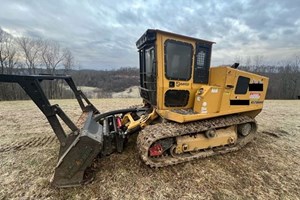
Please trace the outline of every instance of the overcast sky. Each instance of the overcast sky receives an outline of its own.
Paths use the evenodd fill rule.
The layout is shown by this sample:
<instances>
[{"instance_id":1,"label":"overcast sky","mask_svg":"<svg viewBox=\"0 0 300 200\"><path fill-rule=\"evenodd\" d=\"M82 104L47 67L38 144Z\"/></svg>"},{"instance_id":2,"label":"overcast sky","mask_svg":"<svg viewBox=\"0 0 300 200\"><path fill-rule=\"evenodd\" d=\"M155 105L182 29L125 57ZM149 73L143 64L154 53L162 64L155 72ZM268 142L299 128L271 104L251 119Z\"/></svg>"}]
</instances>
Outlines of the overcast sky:
<instances>
[{"instance_id":1,"label":"overcast sky","mask_svg":"<svg viewBox=\"0 0 300 200\"><path fill-rule=\"evenodd\" d=\"M138 56L135 42L148 28L160 29L200 38L216 42L213 49L212 65L229 64L235 61L236 57L241 57L245 60L249 56L263 56L266 63L275 63L280 60L300 55L300 0L231 0L226 2L222 0L203 0L199 1L185 0L151 0L147 1L141 0L99 0L95 1L39 0L0 0L0 27L15 36L41 37L47 39L52 39L71 49L82 68L97 69L104 69L131 66L138 67Z\"/></svg>"}]
</instances>

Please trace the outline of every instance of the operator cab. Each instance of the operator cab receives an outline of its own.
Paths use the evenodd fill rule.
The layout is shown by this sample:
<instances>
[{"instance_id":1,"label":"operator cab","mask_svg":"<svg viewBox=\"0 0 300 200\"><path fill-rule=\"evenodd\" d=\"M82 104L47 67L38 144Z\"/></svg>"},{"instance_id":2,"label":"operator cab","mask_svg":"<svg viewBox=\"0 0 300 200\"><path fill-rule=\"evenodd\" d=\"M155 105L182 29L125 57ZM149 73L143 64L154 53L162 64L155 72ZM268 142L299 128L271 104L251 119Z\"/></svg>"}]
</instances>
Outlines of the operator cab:
<instances>
[{"instance_id":1,"label":"operator cab","mask_svg":"<svg viewBox=\"0 0 300 200\"><path fill-rule=\"evenodd\" d=\"M211 57L212 46L213 42L208 41L185 36L159 30L148 29L136 43L139 52L140 70L140 89L141 97L149 103L159 109L169 109L174 107L179 108L192 108L196 90L200 88L201 84L208 84L209 78L209 72Z\"/></svg>"}]
</instances>

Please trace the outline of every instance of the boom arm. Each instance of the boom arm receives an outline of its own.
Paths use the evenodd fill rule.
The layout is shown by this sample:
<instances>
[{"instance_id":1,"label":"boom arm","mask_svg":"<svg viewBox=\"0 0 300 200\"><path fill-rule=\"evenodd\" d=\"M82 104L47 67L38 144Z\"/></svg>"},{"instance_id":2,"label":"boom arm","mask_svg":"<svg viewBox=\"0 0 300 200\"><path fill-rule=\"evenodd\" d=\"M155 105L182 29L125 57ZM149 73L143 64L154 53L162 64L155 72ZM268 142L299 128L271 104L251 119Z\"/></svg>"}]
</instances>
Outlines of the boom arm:
<instances>
[{"instance_id":1,"label":"boom arm","mask_svg":"<svg viewBox=\"0 0 300 200\"><path fill-rule=\"evenodd\" d=\"M63 147L66 143L67 136L60 123L57 117L57 114L61 118L66 125L73 131L71 132L79 131L79 129L57 104L51 105L44 92L40 84L44 80L49 80L60 79L65 81L69 86L73 92L83 112L93 111L94 114L98 114L100 113L90 101L86 97L81 90L77 90L72 78L69 76L60 75L62 76L38 75L29 76L11 75L0 75L0 82L18 83L43 113L47 118L53 130ZM87 104L85 107L83 100L84 99Z\"/></svg>"}]
</instances>

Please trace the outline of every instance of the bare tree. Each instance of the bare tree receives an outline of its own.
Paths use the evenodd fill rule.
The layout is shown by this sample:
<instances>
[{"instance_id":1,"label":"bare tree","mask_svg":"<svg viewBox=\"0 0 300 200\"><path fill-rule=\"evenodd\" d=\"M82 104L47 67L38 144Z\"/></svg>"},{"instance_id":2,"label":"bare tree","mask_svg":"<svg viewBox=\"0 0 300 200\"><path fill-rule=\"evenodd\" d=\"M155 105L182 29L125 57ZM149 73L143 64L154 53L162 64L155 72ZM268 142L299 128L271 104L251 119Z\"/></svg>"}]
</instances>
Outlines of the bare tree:
<instances>
[{"instance_id":1,"label":"bare tree","mask_svg":"<svg viewBox=\"0 0 300 200\"><path fill-rule=\"evenodd\" d=\"M1 68L0 73L2 74L6 73L7 74L13 74L13 71L18 62L17 57L17 50L14 37L0 28L0 66ZM0 98L16 99L19 95L20 88L16 87L16 85L12 84L10 84L0 83Z\"/></svg>"},{"instance_id":2,"label":"bare tree","mask_svg":"<svg viewBox=\"0 0 300 200\"><path fill-rule=\"evenodd\" d=\"M49 40L45 40L26 37L16 38L2 30L0 26L0 73L6 73L10 74L21 73L33 74L42 73L56 74L58 68L64 70L64 73L69 73L75 64L74 58L71 51L67 48L63 48L56 42ZM0 99L6 99L10 100L15 99L22 99L27 98L25 94L21 92L21 88L15 87L18 85L0 83ZM42 83L48 98L62 98L65 94L63 84L59 82L49 82L45 81Z\"/></svg>"},{"instance_id":3,"label":"bare tree","mask_svg":"<svg viewBox=\"0 0 300 200\"><path fill-rule=\"evenodd\" d=\"M40 55L42 40L40 39L34 39L26 37L22 37L18 39L18 43L21 49L21 50L26 67L27 66L29 73L30 74L34 74L36 73L36 69L39 64L40 60Z\"/></svg>"},{"instance_id":4,"label":"bare tree","mask_svg":"<svg viewBox=\"0 0 300 200\"><path fill-rule=\"evenodd\" d=\"M41 56L43 63L45 66L49 74L55 74L55 70L60 66L66 57L66 53L65 52L60 46L58 42L48 40L43 42Z\"/></svg>"},{"instance_id":5,"label":"bare tree","mask_svg":"<svg viewBox=\"0 0 300 200\"><path fill-rule=\"evenodd\" d=\"M8 56L7 55L5 49L5 45L6 47L5 42L7 37L7 33L5 32L1 29L0 30L0 58L1 70L1 74L5 73L4 72L4 64Z\"/></svg>"},{"instance_id":6,"label":"bare tree","mask_svg":"<svg viewBox=\"0 0 300 200\"><path fill-rule=\"evenodd\" d=\"M63 61L64 71L66 74L70 72L70 70L74 67L75 63L74 58L72 53L69 49L65 49L64 51L65 57Z\"/></svg>"},{"instance_id":7,"label":"bare tree","mask_svg":"<svg viewBox=\"0 0 300 200\"><path fill-rule=\"evenodd\" d=\"M251 57L249 56L248 55L245 62L245 66L246 66L250 67L251 65Z\"/></svg>"},{"instance_id":8,"label":"bare tree","mask_svg":"<svg viewBox=\"0 0 300 200\"><path fill-rule=\"evenodd\" d=\"M295 64L294 64L297 68L300 67L300 55L295 55Z\"/></svg>"},{"instance_id":9,"label":"bare tree","mask_svg":"<svg viewBox=\"0 0 300 200\"><path fill-rule=\"evenodd\" d=\"M47 73L52 74L56 74L56 71L58 67L63 66L65 64L69 65L66 67L71 67L71 65L72 55L64 49L62 49L58 43L54 41L48 40L43 42L41 54L42 64L46 67ZM47 91L49 98L61 98L62 96L62 83L56 82L52 82L47 84ZM63 63L67 60L67 56L69 56L69 62L71 63Z\"/></svg>"},{"instance_id":10,"label":"bare tree","mask_svg":"<svg viewBox=\"0 0 300 200\"><path fill-rule=\"evenodd\" d=\"M254 63L255 67L259 67L263 65L264 57L265 56L260 55L256 55L253 60L254 60Z\"/></svg>"},{"instance_id":11,"label":"bare tree","mask_svg":"<svg viewBox=\"0 0 300 200\"><path fill-rule=\"evenodd\" d=\"M17 53L15 41L12 35L9 34L4 31L0 28L0 60L1 70L1 74L3 74L5 69L7 69L7 73L11 74L13 69L16 65L17 64L16 53Z\"/></svg>"}]
</instances>

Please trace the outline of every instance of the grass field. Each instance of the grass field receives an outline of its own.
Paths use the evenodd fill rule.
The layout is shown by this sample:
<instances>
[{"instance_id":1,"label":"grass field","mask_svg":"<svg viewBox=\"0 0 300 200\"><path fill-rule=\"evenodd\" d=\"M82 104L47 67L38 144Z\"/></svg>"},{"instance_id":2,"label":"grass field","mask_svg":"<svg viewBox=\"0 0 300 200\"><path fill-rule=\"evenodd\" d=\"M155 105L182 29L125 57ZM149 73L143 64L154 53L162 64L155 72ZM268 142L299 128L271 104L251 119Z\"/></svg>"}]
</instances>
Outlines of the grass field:
<instances>
[{"instance_id":1,"label":"grass field","mask_svg":"<svg viewBox=\"0 0 300 200\"><path fill-rule=\"evenodd\" d=\"M264 110L257 118L259 130L258 138L240 151L159 169L151 169L140 160L136 150L134 139L129 141L128 146L122 154L116 154L103 158L97 162L97 172L95 181L88 185L76 188L62 189L51 188L49 182L56 164L59 147L58 141L54 138L54 134L44 116L31 101L22 101L0 102L0 199L300 199L300 101L266 101ZM102 112L122 108L141 103L141 99L100 99L92 101ZM56 102L74 119L79 116L80 110L74 100L60 100ZM20 146L20 144L27 144L26 148Z\"/></svg>"}]
</instances>

